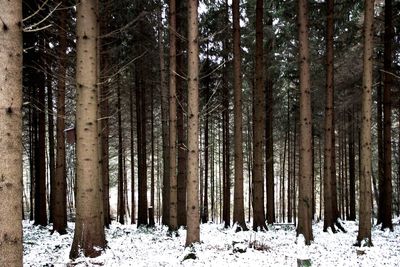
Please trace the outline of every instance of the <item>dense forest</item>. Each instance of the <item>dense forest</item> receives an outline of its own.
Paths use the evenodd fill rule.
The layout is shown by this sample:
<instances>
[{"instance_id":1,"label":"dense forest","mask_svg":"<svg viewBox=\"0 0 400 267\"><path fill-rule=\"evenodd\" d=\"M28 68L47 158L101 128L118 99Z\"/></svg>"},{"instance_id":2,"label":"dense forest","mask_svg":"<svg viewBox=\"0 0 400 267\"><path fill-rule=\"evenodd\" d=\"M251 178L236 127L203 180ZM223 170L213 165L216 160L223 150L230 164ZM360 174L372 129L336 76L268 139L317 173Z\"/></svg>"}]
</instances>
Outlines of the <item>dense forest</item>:
<instances>
[{"instance_id":1,"label":"dense forest","mask_svg":"<svg viewBox=\"0 0 400 267\"><path fill-rule=\"evenodd\" d=\"M68 234L68 222L74 222L74 236L69 255L72 260L81 256L98 257L107 246L105 231L114 221L147 229L160 225L168 227L168 236L178 236L182 226L187 232L184 246L189 247L202 240L201 224L218 223L237 231L266 231L275 225L294 225L297 236L303 236L305 245L313 244L313 224L323 220L323 231L347 232L343 221L358 221L358 233L354 244L372 247L371 228L378 224L380 229L393 231L400 210L400 2L391 0L339 1L189 0L150 1L106 0L0 0L0 266L23 266L23 221L52 229L51 233Z\"/></svg>"}]
</instances>

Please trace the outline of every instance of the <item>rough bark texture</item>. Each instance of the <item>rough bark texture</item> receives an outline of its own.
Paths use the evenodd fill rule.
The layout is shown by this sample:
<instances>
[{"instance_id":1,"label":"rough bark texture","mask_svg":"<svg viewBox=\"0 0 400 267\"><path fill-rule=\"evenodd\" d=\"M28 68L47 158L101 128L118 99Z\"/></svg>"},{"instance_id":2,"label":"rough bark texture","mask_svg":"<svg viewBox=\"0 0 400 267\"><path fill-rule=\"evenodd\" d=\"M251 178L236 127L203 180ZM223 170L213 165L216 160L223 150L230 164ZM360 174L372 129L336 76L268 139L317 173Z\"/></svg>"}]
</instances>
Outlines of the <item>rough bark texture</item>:
<instances>
[{"instance_id":1,"label":"rough bark texture","mask_svg":"<svg viewBox=\"0 0 400 267\"><path fill-rule=\"evenodd\" d=\"M169 115L169 103L168 99L169 93L168 91L169 89L167 85L164 55L163 28L162 19L162 15L163 9L161 4L160 9L158 15L158 45L159 51L160 73L160 89L161 99L162 139L163 175L162 181L163 185L162 194L162 224L169 225L169 214L170 192L170 173L169 142L169 125L168 121Z\"/></svg>"},{"instance_id":2,"label":"rough bark texture","mask_svg":"<svg viewBox=\"0 0 400 267\"><path fill-rule=\"evenodd\" d=\"M244 214L244 200L243 177L243 133L242 110L242 82L241 63L240 38L240 19L239 0L233 0L232 4L233 22L233 50L234 56L233 60L234 82L233 87L234 85L234 178L234 200L233 223L237 223L241 230L247 230Z\"/></svg>"},{"instance_id":3,"label":"rough bark texture","mask_svg":"<svg viewBox=\"0 0 400 267\"><path fill-rule=\"evenodd\" d=\"M186 145L186 122L184 114L186 106L186 99L185 95L186 81L182 77L186 77L186 70L184 67L184 53L187 43L182 38L176 39L176 46L177 50L176 55L177 59L176 71L179 75L176 76L177 106L177 154L178 158L177 167L177 218L178 226L186 226L187 192L186 184L187 168L187 161L188 153ZM186 36L185 32L187 21L185 21L187 1L180 0L176 0L176 32L181 36Z\"/></svg>"},{"instance_id":4,"label":"rough bark texture","mask_svg":"<svg viewBox=\"0 0 400 267\"><path fill-rule=\"evenodd\" d=\"M200 230L199 223L200 219L199 212L199 191L198 187L199 183L198 178L199 150L199 95L199 54L198 31L198 4L197 0L189 0L188 3L188 149L187 180L187 228L186 247L200 241Z\"/></svg>"},{"instance_id":5,"label":"rough bark texture","mask_svg":"<svg viewBox=\"0 0 400 267\"><path fill-rule=\"evenodd\" d=\"M335 166L333 160L334 155L332 151L334 145L333 141L334 127L333 121L334 103L334 67L333 63L334 57L333 45L334 15L334 0L327 0L327 34L326 57L326 96L325 111L324 134L325 141L324 144L324 213L324 232L329 228L334 232L336 232L334 224L335 220L332 204L332 179L337 179L331 175L335 172L331 171Z\"/></svg>"},{"instance_id":6,"label":"rough bark texture","mask_svg":"<svg viewBox=\"0 0 400 267\"><path fill-rule=\"evenodd\" d=\"M169 226L171 231L176 231L178 227L177 220L177 176L176 172L177 164L176 158L177 154L177 115L176 111L177 107L176 100L176 0L170 0L169 7L169 18L170 22L169 29L169 40L170 44L169 57L169 161L170 159L169 166L170 191L169 208Z\"/></svg>"},{"instance_id":7,"label":"rough bark texture","mask_svg":"<svg viewBox=\"0 0 400 267\"><path fill-rule=\"evenodd\" d=\"M267 212L266 217L268 224L273 224L275 221L275 195L274 166L273 143L273 85L272 74L269 68L271 64L273 57L273 42L274 44L273 36L270 36L267 42L267 61L268 67L266 72L265 93L266 106L265 135L265 154L266 160L265 164L266 184L266 189L267 197L266 206ZM270 32L273 32L272 25L273 19L271 13L267 19L267 26Z\"/></svg>"},{"instance_id":8,"label":"rough bark texture","mask_svg":"<svg viewBox=\"0 0 400 267\"><path fill-rule=\"evenodd\" d=\"M264 90L263 66L264 68L263 52L263 0L257 0L256 5L256 46L255 69L255 85L253 99L254 110L253 119L253 181L252 185L253 195L253 230L266 230L264 204L264 179L263 164L264 128L265 103Z\"/></svg>"},{"instance_id":9,"label":"rough bark texture","mask_svg":"<svg viewBox=\"0 0 400 267\"><path fill-rule=\"evenodd\" d=\"M61 9L60 14L59 21L60 29L58 37L59 39L58 55L59 59L59 72L57 88L57 108L56 131L56 143L57 147L56 154L55 183L52 189L54 198L53 209L53 231L56 231L61 234L66 234L67 220L66 193L66 161L65 138L65 97L66 75L66 67L67 63L66 52L67 44L66 27L67 9Z\"/></svg>"},{"instance_id":10,"label":"rough bark texture","mask_svg":"<svg viewBox=\"0 0 400 267\"><path fill-rule=\"evenodd\" d=\"M22 21L22 1L0 1L0 14L1 20L0 25L0 64L1 66L0 77L0 162L1 166L0 173L0 266L22 266L22 257L23 253L22 238L22 200L22 115L21 111L22 103Z\"/></svg>"},{"instance_id":11,"label":"rough bark texture","mask_svg":"<svg viewBox=\"0 0 400 267\"><path fill-rule=\"evenodd\" d=\"M373 68L373 28L374 0L365 0L364 23L364 27L363 31L364 35L363 72L361 112L362 116L361 125L361 134L360 138L361 148L360 163L361 161L360 172L360 183L359 188L360 192L359 197L359 232L357 238L357 243L361 246L361 242L365 242L365 245L372 246L371 231L371 212L372 208L371 203L371 178L372 174L371 169L371 125L372 91L372 86L373 78L372 74Z\"/></svg>"},{"instance_id":12,"label":"rough bark texture","mask_svg":"<svg viewBox=\"0 0 400 267\"><path fill-rule=\"evenodd\" d=\"M309 42L308 7L307 0L299 0L298 5L299 43L299 68L300 72L299 76L300 80L300 141L299 185L298 220L297 235L303 234L305 242L308 246L313 239L312 228L312 167L310 163L312 160L312 145L311 141L312 135L312 123L310 81L309 58Z\"/></svg>"},{"instance_id":13,"label":"rough bark texture","mask_svg":"<svg viewBox=\"0 0 400 267\"><path fill-rule=\"evenodd\" d=\"M392 41L393 37L392 12L392 0L385 0L385 22L384 45L384 83L383 106L384 124L383 135L384 141L383 182L380 201L380 206L382 210L381 214L382 230L388 228L393 232L392 215L392 139L391 135L392 127L391 93L392 85L392 70L391 66L392 62Z\"/></svg>"},{"instance_id":14,"label":"rough bark texture","mask_svg":"<svg viewBox=\"0 0 400 267\"><path fill-rule=\"evenodd\" d=\"M102 197L101 186L102 181L98 175L98 155L97 100L98 91L97 82L97 63L97 12L98 8L95 0L81 1L77 6L77 64L76 68L77 96L76 121L76 133L77 137L76 144L77 168L76 191L76 222L74 238L70 253L70 258L77 258L81 253L88 257L95 257L101 254L102 249L105 247L105 239L103 214L101 208Z\"/></svg>"},{"instance_id":15,"label":"rough bark texture","mask_svg":"<svg viewBox=\"0 0 400 267\"><path fill-rule=\"evenodd\" d=\"M103 37L99 41L101 51L97 52L100 54L100 75L103 77L100 77L101 84L100 85L99 105L100 111L100 128L101 160L101 174L103 186L103 203L104 223L107 228L111 223L110 212L109 189L109 94L109 84L104 80L109 74L109 56L107 42ZM100 20L100 35L103 35L109 31L108 26L110 15L109 9L110 7L110 0L104 0L103 4L105 7Z\"/></svg>"}]
</instances>

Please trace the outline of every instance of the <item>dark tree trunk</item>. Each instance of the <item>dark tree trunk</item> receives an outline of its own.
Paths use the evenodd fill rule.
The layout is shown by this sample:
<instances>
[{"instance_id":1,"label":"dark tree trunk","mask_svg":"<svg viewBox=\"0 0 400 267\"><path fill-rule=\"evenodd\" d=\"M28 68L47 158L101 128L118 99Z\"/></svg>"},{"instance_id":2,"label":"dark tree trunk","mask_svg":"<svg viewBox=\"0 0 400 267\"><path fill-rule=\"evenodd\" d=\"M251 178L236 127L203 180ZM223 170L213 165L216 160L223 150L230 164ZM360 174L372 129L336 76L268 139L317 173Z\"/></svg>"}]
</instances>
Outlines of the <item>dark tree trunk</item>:
<instances>
[{"instance_id":1,"label":"dark tree trunk","mask_svg":"<svg viewBox=\"0 0 400 267\"><path fill-rule=\"evenodd\" d=\"M145 97L143 79L143 73L136 72L136 102L137 124L137 139L138 147L137 151L138 155L138 219L137 223L138 227L148 225L148 217L147 210L148 206L147 199L147 177L146 154L146 127L145 104Z\"/></svg>"},{"instance_id":2,"label":"dark tree trunk","mask_svg":"<svg viewBox=\"0 0 400 267\"><path fill-rule=\"evenodd\" d=\"M124 177L123 154L124 154L123 143L122 123L121 96L120 86L118 83L117 88L117 108L118 130L118 200L117 221L122 224L126 223L125 222L125 207L124 186Z\"/></svg>"},{"instance_id":3,"label":"dark tree trunk","mask_svg":"<svg viewBox=\"0 0 400 267\"><path fill-rule=\"evenodd\" d=\"M393 232L392 215L392 145L391 128L392 124L391 117L391 111L392 102L391 104L392 76L392 44L393 34L392 11L392 0L385 0L385 22L384 45L384 86L383 103L384 123L383 136L384 140L383 145L384 149L383 160L383 184L380 192L382 195L380 203L381 213L382 230L388 228Z\"/></svg>"}]
</instances>

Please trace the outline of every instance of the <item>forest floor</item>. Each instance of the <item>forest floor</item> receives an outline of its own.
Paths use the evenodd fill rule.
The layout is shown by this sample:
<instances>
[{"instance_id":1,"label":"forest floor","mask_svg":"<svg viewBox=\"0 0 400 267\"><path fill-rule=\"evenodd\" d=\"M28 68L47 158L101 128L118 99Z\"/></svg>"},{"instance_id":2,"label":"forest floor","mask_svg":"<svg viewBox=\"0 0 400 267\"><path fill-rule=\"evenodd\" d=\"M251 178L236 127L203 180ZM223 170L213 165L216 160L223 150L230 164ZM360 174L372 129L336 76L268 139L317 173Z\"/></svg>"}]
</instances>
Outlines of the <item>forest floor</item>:
<instances>
[{"instance_id":1,"label":"forest floor","mask_svg":"<svg viewBox=\"0 0 400 267\"><path fill-rule=\"evenodd\" d=\"M248 231L235 233L234 229L225 229L219 224L201 224L201 243L194 246L193 251L184 247L186 235L186 230L180 229L178 237L170 237L166 227L158 226L152 229L139 229L134 225L121 225L114 222L106 233L106 237L108 241L107 249L100 257L93 259L81 257L72 262L68 258L69 252L73 237L74 223L69 223L68 234L61 236L57 234L50 235L50 227L38 227L27 221L23 222L24 236L24 266L154 266L296 266L298 258L310 258L312 266L400 266L400 230L399 219L395 219L394 232L383 231L377 226L373 227L372 239L374 246L370 248L366 248L363 255L358 255L357 247L353 246L356 240L358 227L356 222L344 221L342 223L348 233L331 233L322 231L322 221L313 225L314 241L310 246L301 245L302 241L296 243L295 229L293 225L281 225L269 226L269 231L263 232ZM190 258L195 255L195 259Z\"/></svg>"}]
</instances>

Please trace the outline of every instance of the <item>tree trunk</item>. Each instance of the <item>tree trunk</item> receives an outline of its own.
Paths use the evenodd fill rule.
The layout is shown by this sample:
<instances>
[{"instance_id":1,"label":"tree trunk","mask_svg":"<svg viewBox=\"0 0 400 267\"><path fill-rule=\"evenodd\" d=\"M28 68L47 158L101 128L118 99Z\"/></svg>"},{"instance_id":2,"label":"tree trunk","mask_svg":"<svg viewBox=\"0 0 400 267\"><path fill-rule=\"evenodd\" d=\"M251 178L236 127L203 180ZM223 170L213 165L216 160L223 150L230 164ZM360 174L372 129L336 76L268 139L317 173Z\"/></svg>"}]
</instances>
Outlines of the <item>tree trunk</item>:
<instances>
[{"instance_id":1,"label":"tree trunk","mask_svg":"<svg viewBox=\"0 0 400 267\"><path fill-rule=\"evenodd\" d=\"M234 76L234 167L234 174L235 178L234 187L234 201L233 222L239 226L236 230L248 230L245 222L244 211L243 167L243 145L242 98L242 84L241 61L241 49L240 18L239 0L233 0L232 4L233 22L233 50L234 56L233 60L234 68L233 66Z\"/></svg>"},{"instance_id":2,"label":"tree trunk","mask_svg":"<svg viewBox=\"0 0 400 267\"><path fill-rule=\"evenodd\" d=\"M333 205L333 190L337 190L332 188L332 180L337 178L334 175L335 164L333 159L334 155L334 122L333 124L334 116L334 61L333 41L334 31L334 0L327 0L327 34L326 57L327 61L326 64L326 98L324 132L325 141L324 146L324 200L324 224L323 229L325 232L329 228L331 228L332 232L336 232Z\"/></svg>"},{"instance_id":3,"label":"tree trunk","mask_svg":"<svg viewBox=\"0 0 400 267\"><path fill-rule=\"evenodd\" d=\"M130 93L130 145L131 173L131 224L135 224L136 222L136 211L135 190L136 192L135 183L135 163L134 138L134 107L133 109L134 103L133 88L131 88Z\"/></svg>"},{"instance_id":4,"label":"tree trunk","mask_svg":"<svg viewBox=\"0 0 400 267\"><path fill-rule=\"evenodd\" d=\"M100 128L101 160L100 158L101 163L100 167L103 186L103 202L104 224L108 228L111 223L110 212L109 189L109 112L109 85L105 79L109 74L109 56L107 42L103 38L98 41L100 44L99 50L100 58L100 76L101 74L100 81L101 81L100 88L99 104L100 112ZM110 16L109 7L110 9L110 0L105 0L103 4L105 8L104 14L101 15L100 24L100 35L103 35L109 31L107 22L108 23Z\"/></svg>"},{"instance_id":5,"label":"tree trunk","mask_svg":"<svg viewBox=\"0 0 400 267\"><path fill-rule=\"evenodd\" d=\"M169 231L177 231L178 227L177 216L178 211L177 210L177 163L176 159L177 155L177 107L176 100L177 102L176 89L176 0L170 0L169 5L169 40L170 44L169 55L169 169L169 178L170 182L169 186L170 190L169 207Z\"/></svg>"},{"instance_id":6,"label":"tree trunk","mask_svg":"<svg viewBox=\"0 0 400 267\"><path fill-rule=\"evenodd\" d=\"M267 76L265 86L266 96L265 94L266 104L266 109L265 132L265 141L266 171L266 184L267 200L266 204L267 210L267 222L272 225L275 221L275 203L274 180L274 169L273 146L273 84L272 75L268 69ZM273 41L271 36L269 41L268 39L267 52L268 60L267 64L272 65L273 51ZM272 30L272 19L271 14L267 21L268 28Z\"/></svg>"},{"instance_id":7,"label":"tree trunk","mask_svg":"<svg viewBox=\"0 0 400 267\"><path fill-rule=\"evenodd\" d=\"M143 73L139 70L135 73L136 77L136 102L137 124L137 142L138 150L137 148L138 158L138 217L137 226L148 226L148 219L147 186L147 175L146 152L146 125L145 102L145 87L143 83Z\"/></svg>"},{"instance_id":8,"label":"tree trunk","mask_svg":"<svg viewBox=\"0 0 400 267\"><path fill-rule=\"evenodd\" d=\"M97 109L97 96L98 92L97 85L98 80L97 77L97 15L98 7L95 0L88 0L80 3L77 7L77 24L76 28L77 40L77 59L76 74L77 90L76 125L76 147L77 167L76 190L76 226L73 242L70 253L70 258L75 259L82 253L87 257L95 257L101 254L102 250L105 246L104 220L101 208L101 203L103 199L100 190L102 181L98 176L98 135L97 118L98 114Z\"/></svg>"},{"instance_id":9,"label":"tree trunk","mask_svg":"<svg viewBox=\"0 0 400 267\"><path fill-rule=\"evenodd\" d=\"M176 72L180 74L176 76L177 103L177 154L178 158L177 169L177 220L178 226L186 226L187 192L186 184L187 168L187 159L188 153L186 145L186 135L184 109L186 104L184 89L186 84L184 79L181 78L185 76L184 63L184 46L187 44L180 39L176 39L177 46L176 61L177 63ZM186 11L185 9L187 1L177 0L176 28L176 32L181 36L185 36L184 30L186 29L186 22L185 17Z\"/></svg>"},{"instance_id":10,"label":"tree trunk","mask_svg":"<svg viewBox=\"0 0 400 267\"><path fill-rule=\"evenodd\" d=\"M35 187L35 220L34 225L47 226L47 211L46 178L46 116L45 112L46 108L45 103L45 78L44 74L38 70L37 71L36 75L37 75L35 83L36 100L36 104L38 120L38 130L35 158L35 167L36 172ZM43 64L44 49L42 37L38 39L39 52L37 64Z\"/></svg>"},{"instance_id":11,"label":"tree trunk","mask_svg":"<svg viewBox=\"0 0 400 267\"><path fill-rule=\"evenodd\" d=\"M2 1L0 13L1 21L0 63L3 69L0 73L0 105L1 109L0 116L0 160L1 164L0 173L0 218L0 227L1 231L0 238L0 266L22 266L23 249L22 240L22 225L21 221L22 217L22 178L23 174L22 167L22 114L21 110L22 106L22 55L23 51L22 46L22 1Z\"/></svg>"},{"instance_id":12,"label":"tree trunk","mask_svg":"<svg viewBox=\"0 0 400 267\"><path fill-rule=\"evenodd\" d=\"M298 201L298 220L297 235L301 234L305 237L305 242L308 246L313 239L312 228L312 167L309 162L312 162L312 146L311 142L312 134L312 123L310 81L309 58L309 46L308 11L307 0L299 0L298 8L299 38L299 58L300 66L299 65L300 74L300 145L299 192Z\"/></svg>"},{"instance_id":13,"label":"tree trunk","mask_svg":"<svg viewBox=\"0 0 400 267\"><path fill-rule=\"evenodd\" d=\"M371 174L371 118L372 99L373 67L373 31L374 9L374 0L365 0L364 21L364 28L363 32L364 36L363 71L363 80L361 106L362 121L361 122L361 139L360 137L361 149L360 162L361 162L360 173L359 218L359 230L357 238L357 244L361 246L361 242L368 246L372 246L371 231Z\"/></svg>"},{"instance_id":14,"label":"tree trunk","mask_svg":"<svg viewBox=\"0 0 400 267\"><path fill-rule=\"evenodd\" d=\"M264 186L263 157L264 135L264 118L265 108L264 85L263 69L264 65L263 58L263 11L264 13L263 4L263 0L257 0L256 5L256 46L255 69L255 86L253 99L254 103L253 124L253 142L254 146L253 155L253 182L252 186L253 190L253 230L257 231L260 230L266 230L264 206Z\"/></svg>"},{"instance_id":15,"label":"tree trunk","mask_svg":"<svg viewBox=\"0 0 400 267\"><path fill-rule=\"evenodd\" d=\"M188 152L189 150L187 169L187 229L186 246L190 246L195 243L200 241L199 212L198 185L198 165L199 161L198 140L199 136L198 132L199 124L199 55L198 32L198 4L197 0L189 0L188 3Z\"/></svg>"},{"instance_id":16,"label":"tree trunk","mask_svg":"<svg viewBox=\"0 0 400 267\"><path fill-rule=\"evenodd\" d=\"M162 192L162 225L169 225L169 214L170 192L170 172L170 166L169 151L169 132L168 125L169 111L168 90L166 78L166 73L164 57L163 27L162 20L163 7L161 2L160 9L158 15L158 45L159 51L160 73L160 83L161 105L161 116L162 124L161 122L162 132L162 150L163 168L162 175L163 173Z\"/></svg>"},{"instance_id":17,"label":"tree trunk","mask_svg":"<svg viewBox=\"0 0 400 267\"><path fill-rule=\"evenodd\" d=\"M65 132L64 134L65 126L65 98L66 76L66 71L67 59L66 55L67 43L67 33L63 30L59 30L59 42L58 52L59 62L59 72L57 82L57 106L56 129L56 142L57 146L56 155L56 159L55 178L53 192L54 199L53 210L53 231L56 231L60 234L66 234L67 223L66 190L66 163ZM61 9L60 13L59 22L60 29L66 29L67 9Z\"/></svg>"},{"instance_id":18,"label":"tree trunk","mask_svg":"<svg viewBox=\"0 0 400 267\"><path fill-rule=\"evenodd\" d=\"M383 160L383 180L382 191L380 192L382 195L380 203L382 218L381 216L382 224L382 230L388 228L393 232L392 217L392 139L391 135L392 127L391 117L392 117L391 111L392 102L391 104L392 73L391 75L392 70L391 66L392 62L392 41L393 37L392 12L392 0L385 0L385 22L384 45L384 83L383 106L384 123L383 134L383 143L384 149Z\"/></svg>"},{"instance_id":19,"label":"tree trunk","mask_svg":"<svg viewBox=\"0 0 400 267\"><path fill-rule=\"evenodd\" d=\"M349 115L349 120L351 123L348 140L348 156L349 164L348 162L349 170L349 217L346 219L354 221L356 218L356 214L355 193L356 190L355 185L355 178L356 180L355 171L355 152L354 143L355 145L354 136L354 119L350 112Z\"/></svg>"},{"instance_id":20,"label":"tree trunk","mask_svg":"<svg viewBox=\"0 0 400 267\"><path fill-rule=\"evenodd\" d=\"M125 212L124 181L124 177L123 156L124 152L123 148L122 118L121 111L122 113L121 106L121 97L120 82L118 82L117 89L117 110L118 132L118 196L117 221L122 224L125 224ZM118 76L118 79L121 79L121 76Z\"/></svg>"}]
</instances>

